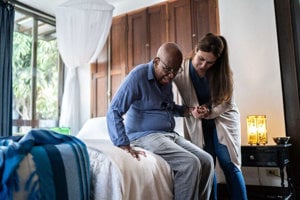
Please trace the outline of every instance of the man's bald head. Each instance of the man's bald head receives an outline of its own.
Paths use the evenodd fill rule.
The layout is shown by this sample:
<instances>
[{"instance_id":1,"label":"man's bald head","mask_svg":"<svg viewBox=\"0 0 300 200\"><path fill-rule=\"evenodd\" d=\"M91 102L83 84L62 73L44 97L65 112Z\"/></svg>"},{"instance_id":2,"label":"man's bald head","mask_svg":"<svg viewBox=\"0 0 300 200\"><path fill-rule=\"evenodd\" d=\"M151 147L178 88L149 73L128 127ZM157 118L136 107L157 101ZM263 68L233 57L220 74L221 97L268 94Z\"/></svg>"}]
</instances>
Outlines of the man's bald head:
<instances>
[{"instance_id":1,"label":"man's bald head","mask_svg":"<svg viewBox=\"0 0 300 200\"><path fill-rule=\"evenodd\" d=\"M175 43L171 42L167 42L167 43L162 44L160 48L159 48L157 52L157 56L165 62L166 62L168 66L181 66L182 61L183 57L182 53L179 46Z\"/></svg>"}]
</instances>

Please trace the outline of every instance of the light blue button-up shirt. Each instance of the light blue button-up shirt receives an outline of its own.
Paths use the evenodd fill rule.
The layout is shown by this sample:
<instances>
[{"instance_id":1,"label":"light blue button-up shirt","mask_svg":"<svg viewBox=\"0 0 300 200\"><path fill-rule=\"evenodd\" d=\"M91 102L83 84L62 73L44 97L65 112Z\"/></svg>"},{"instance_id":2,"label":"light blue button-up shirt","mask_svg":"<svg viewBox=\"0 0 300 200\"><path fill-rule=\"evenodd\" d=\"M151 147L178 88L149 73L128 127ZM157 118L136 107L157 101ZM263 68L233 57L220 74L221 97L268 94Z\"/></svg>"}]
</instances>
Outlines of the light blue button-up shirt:
<instances>
[{"instance_id":1,"label":"light blue button-up shirt","mask_svg":"<svg viewBox=\"0 0 300 200\"><path fill-rule=\"evenodd\" d=\"M142 64L137 66L129 73L113 98L107 113L107 123L109 134L114 145L118 146L129 145L131 141L154 132L170 132L174 130L175 124L174 116L182 116L185 108L185 106L176 105L173 100L172 83L161 85L156 81L154 74L154 68L153 61L146 64ZM125 113L126 115L125 120L123 119Z\"/></svg>"}]
</instances>

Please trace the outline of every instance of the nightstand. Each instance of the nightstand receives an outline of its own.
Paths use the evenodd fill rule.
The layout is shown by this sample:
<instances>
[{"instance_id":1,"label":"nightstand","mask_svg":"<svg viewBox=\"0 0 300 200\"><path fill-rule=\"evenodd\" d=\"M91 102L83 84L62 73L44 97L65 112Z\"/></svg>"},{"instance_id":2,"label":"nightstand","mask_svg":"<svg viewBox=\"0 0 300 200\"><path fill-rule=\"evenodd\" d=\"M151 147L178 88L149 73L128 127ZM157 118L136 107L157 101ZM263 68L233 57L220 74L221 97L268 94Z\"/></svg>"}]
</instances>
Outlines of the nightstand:
<instances>
[{"instance_id":1,"label":"nightstand","mask_svg":"<svg viewBox=\"0 0 300 200\"><path fill-rule=\"evenodd\" d=\"M249 167L276 167L280 169L281 185L282 190L281 191L281 196L280 194L281 199L288 199L291 197L292 193L291 183L290 180L289 173L287 173L288 187L288 193L285 189L284 176L284 168L290 163L289 156L289 150L292 145L290 144L286 144L284 145L270 145L260 146L256 145L250 146L243 146L241 147L242 157L242 166Z\"/></svg>"}]
</instances>

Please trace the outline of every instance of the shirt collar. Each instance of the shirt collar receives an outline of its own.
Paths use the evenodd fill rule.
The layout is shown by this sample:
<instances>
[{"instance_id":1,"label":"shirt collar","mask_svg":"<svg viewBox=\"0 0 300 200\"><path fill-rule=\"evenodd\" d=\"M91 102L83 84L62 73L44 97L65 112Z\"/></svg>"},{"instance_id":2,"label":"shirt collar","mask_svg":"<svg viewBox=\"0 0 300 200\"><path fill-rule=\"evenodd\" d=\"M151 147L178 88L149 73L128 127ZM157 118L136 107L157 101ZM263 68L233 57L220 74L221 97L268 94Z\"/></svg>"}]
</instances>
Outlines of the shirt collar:
<instances>
[{"instance_id":1,"label":"shirt collar","mask_svg":"<svg viewBox=\"0 0 300 200\"><path fill-rule=\"evenodd\" d=\"M152 80L155 79L154 70L154 60L151 60L148 64L148 80Z\"/></svg>"}]
</instances>

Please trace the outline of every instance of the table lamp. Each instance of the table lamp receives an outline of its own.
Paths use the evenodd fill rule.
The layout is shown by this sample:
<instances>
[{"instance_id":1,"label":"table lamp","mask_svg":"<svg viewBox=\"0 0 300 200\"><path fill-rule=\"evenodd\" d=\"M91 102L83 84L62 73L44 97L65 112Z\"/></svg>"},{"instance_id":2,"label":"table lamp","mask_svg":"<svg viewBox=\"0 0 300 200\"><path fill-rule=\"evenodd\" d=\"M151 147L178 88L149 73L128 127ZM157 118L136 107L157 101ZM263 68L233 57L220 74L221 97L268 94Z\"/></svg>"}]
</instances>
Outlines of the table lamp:
<instances>
[{"instance_id":1,"label":"table lamp","mask_svg":"<svg viewBox=\"0 0 300 200\"><path fill-rule=\"evenodd\" d=\"M253 145L253 144L262 145L260 144L264 145L267 144L267 136L266 119L266 115L249 115L251 116L247 116L247 132L248 144Z\"/></svg>"}]
</instances>

